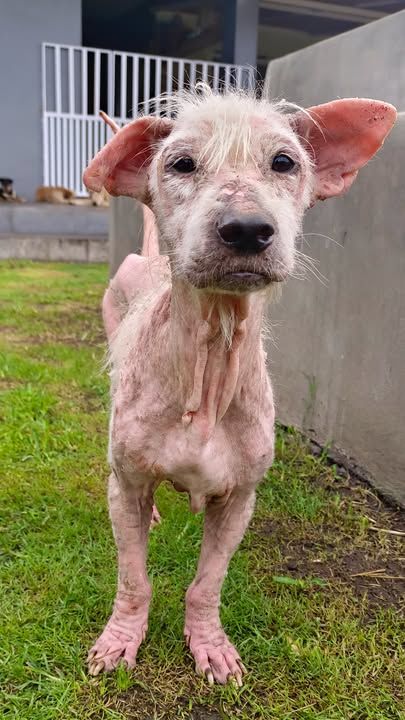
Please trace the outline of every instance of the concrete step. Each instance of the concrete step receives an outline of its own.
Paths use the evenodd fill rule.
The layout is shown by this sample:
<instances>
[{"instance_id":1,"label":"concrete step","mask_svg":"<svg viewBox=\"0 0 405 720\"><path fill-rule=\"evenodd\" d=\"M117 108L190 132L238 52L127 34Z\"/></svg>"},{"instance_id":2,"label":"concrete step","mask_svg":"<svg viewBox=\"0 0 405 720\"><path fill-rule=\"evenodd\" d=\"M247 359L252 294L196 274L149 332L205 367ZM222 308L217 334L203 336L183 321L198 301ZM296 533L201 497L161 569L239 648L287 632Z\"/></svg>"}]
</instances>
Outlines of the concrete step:
<instances>
[{"instance_id":1,"label":"concrete step","mask_svg":"<svg viewBox=\"0 0 405 720\"><path fill-rule=\"evenodd\" d=\"M109 213L108 208L86 207L63 205L56 205L44 203L26 204L19 204L0 202L0 235L18 235L31 236L36 235L43 236L48 235L89 237L94 236L108 236L108 219Z\"/></svg>"},{"instance_id":2,"label":"concrete step","mask_svg":"<svg viewBox=\"0 0 405 720\"><path fill-rule=\"evenodd\" d=\"M79 236L44 235L0 234L0 260L9 259L26 259L42 261L78 262L84 263L89 262L101 263L108 262L108 235L99 236L93 235L85 237Z\"/></svg>"}]
</instances>

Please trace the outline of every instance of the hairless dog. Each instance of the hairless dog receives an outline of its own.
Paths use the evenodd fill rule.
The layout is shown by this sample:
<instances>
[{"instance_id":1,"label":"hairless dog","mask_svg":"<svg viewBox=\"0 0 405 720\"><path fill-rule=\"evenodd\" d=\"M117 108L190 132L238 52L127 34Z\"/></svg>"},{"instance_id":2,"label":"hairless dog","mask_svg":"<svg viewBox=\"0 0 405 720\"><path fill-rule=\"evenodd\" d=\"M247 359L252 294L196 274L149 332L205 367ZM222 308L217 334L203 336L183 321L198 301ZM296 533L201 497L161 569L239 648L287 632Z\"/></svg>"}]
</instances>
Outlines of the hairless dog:
<instances>
[{"instance_id":1,"label":"hairless dog","mask_svg":"<svg viewBox=\"0 0 405 720\"><path fill-rule=\"evenodd\" d=\"M274 405L261 336L264 310L272 288L294 270L295 244L305 211L317 200L339 195L351 186L360 168L377 152L395 122L396 111L389 103L347 98L304 110L283 102L273 103L236 92L221 95L204 88L171 99L172 117L143 116L120 129L110 121L115 134L85 170L84 180L88 189L133 197L146 204L144 254L128 256L109 285L103 300L103 316L110 347L111 389L109 508L118 552L118 588L112 615L88 656L90 674L112 670L121 661L131 668L146 632L151 589L146 570L147 541L151 520L159 519L153 505L154 490L165 479L178 490L188 493L192 512L205 511L204 535L196 576L186 593L184 634L198 673L224 685L230 678L240 686L245 669L238 653L222 628L219 613L221 588L230 558L242 539L253 510L256 487L274 458ZM166 255L159 255L159 244L165 247Z\"/></svg>"}]
</instances>

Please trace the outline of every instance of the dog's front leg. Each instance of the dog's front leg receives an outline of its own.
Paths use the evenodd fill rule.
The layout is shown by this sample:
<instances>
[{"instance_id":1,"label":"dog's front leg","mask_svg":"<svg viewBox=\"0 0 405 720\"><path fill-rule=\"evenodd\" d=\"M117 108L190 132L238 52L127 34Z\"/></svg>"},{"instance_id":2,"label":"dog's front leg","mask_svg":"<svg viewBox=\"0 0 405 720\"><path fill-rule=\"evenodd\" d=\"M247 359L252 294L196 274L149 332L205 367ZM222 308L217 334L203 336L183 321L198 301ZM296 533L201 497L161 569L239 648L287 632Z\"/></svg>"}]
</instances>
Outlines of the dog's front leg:
<instances>
[{"instance_id":1,"label":"dog's front leg","mask_svg":"<svg viewBox=\"0 0 405 720\"><path fill-rule=\"evenodd\" d=\"M253 488L245 489L236 488L226 499L215 499L209 502L206 510L203 541L196 577L186 593L186 606L185 633L186 641L194 657L198 673L206 676L211 685L215 681L224 684L233 677L240 686L242 682L242 675L245 670L238 653L227 637L221 625L219 613L221 587L231 558L243 536L253 511L255 495Z\"/></svg>"},{"instance_id":2,"label":"dog's front leg","mask_svg":"<svg viewBox=\"0 0 405 720\"><path fill-rule=\"evenodd\" d=\"M98 675L102 670L109 671L115 668L121 660L129 667L134 667L138 649L146 634L149 605L151 596L151 589L146 570L146 551L148 532L151 521L153 500L152 489L147 495L141 490L118 480L113 472L109 480L109 506L114 535L118 551L118 588L114 604L113 612L103 632L89 653L88 659L90 675Z\"/></svg>"}]
</instances>

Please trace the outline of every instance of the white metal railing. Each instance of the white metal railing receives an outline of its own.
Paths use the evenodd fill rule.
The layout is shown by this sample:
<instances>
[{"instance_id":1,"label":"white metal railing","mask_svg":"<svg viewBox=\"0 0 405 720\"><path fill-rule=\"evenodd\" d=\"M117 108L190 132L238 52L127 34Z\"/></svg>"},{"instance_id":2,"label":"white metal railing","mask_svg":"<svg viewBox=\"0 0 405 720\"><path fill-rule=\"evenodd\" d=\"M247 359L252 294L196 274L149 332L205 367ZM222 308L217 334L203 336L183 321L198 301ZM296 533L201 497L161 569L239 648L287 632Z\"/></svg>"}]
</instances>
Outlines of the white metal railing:
<instances>
[{"instance_id":1,"label":"white metal railing","mask_svg":"<svg viewBox=\"0 0 405 720\"><path fill-rule=\"evenodd\" d=\"M139 112L160 112L159 103L152 103L154 97L192 86L199 80L209 83L216 91L232 87L254 87L254 69L249 67L203 61L136 54L76 46L68 46L43 42L42 47L43 172L44 185L64 185L80 196L88 194L82 183L82 173L89 161L110 136L111 131L99 117L99 111L104 110L119 124L125 123L137 116Z\"/></svg>"}]
</instances>

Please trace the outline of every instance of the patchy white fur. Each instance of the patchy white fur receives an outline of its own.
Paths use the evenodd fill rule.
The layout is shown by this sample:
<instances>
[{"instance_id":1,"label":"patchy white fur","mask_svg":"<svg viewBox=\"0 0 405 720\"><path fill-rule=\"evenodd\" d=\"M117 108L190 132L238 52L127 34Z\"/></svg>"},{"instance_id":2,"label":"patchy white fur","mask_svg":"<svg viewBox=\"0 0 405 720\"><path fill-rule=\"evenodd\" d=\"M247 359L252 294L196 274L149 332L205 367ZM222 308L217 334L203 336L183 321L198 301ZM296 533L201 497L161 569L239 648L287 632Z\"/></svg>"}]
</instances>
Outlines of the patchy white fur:
<instances>
[{"instance_id":1,"label":"patchy white fur","mask_svg":"<svg viewBox=\"0 0 405 720\"><path fill-rule=\"evenodd\" d=\"M176 127L192 128L197 114L200 122L209 125L213 131L201 152L199 159L205 162L209 171L216 172L232 156L235 165L246 165L249 159L254 159L251 150L254 139L249 121L253 117L268 123L271 116L285 117L297 112L305 113L312 122L318 126L316 121L303 107L283 99L271 102L264 98L257 98L254 92L243 89L229 88L224 93L217 93L208 84L201 82L194 88L179 91L171 95L162 95L155 99L155 108L160 113L163 107L175 117Z\"/></svg>"}]
</instances>

